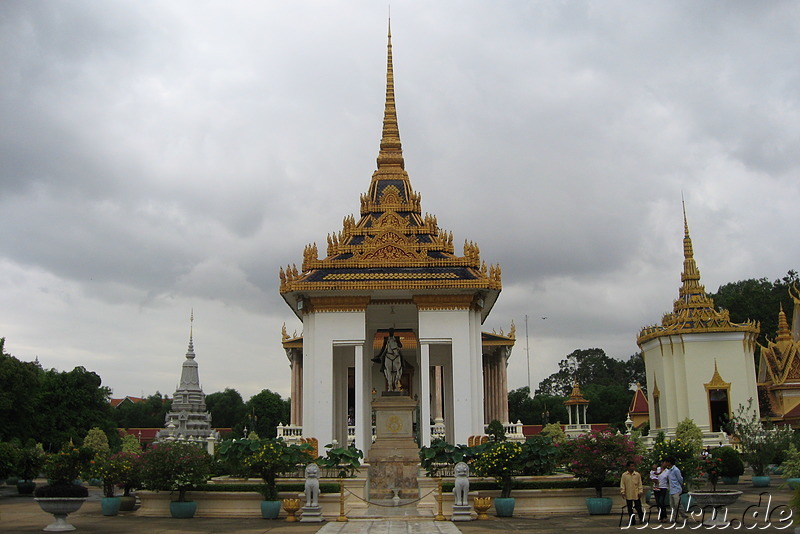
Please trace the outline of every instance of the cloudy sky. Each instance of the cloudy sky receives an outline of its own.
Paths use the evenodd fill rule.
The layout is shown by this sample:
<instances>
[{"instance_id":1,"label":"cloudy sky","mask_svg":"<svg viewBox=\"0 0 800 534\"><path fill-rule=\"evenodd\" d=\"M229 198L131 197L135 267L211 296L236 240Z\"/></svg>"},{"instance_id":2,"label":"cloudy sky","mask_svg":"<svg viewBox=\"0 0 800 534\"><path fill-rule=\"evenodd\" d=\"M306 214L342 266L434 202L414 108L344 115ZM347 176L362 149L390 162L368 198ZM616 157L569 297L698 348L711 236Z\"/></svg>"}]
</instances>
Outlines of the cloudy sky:
<instances>
[{"instance_id":1,"label":"cloudy sky","mask_svg":"<svg viewBox=\"0 0 800 534\"><path fill-rule=\"evenodd\" d=\"M174 392L188 341L190 309L194 309L194 341L205 393L233 386L246 398L264 388L289 394L289 369L280 344L280 328L302 329L278 293L278 267L302 261L303 246L340 229L343 216L356 213L375 166L383 112L387 5L380 2L4 1L0 3L0 331L12 355L64 371L80 365L99 373L116 396ZM659 321L677 295L682 264L681 192L685 198L697 261L708 291L730 281L756 277L778 278L800 266L796 235L800 224L800 4L793 2L502 2L397 0L391 4L398 115L407 169L424 206L456 240L476 240L486 261L502 264L504 291L483 329L505 328L515 319L519 340L510 364L510 387L527 385L524 316L529 315L531 381L534 388L573 349L599 347L618 359L635 353L638 329Z\"/></svg>"}]
</instances>

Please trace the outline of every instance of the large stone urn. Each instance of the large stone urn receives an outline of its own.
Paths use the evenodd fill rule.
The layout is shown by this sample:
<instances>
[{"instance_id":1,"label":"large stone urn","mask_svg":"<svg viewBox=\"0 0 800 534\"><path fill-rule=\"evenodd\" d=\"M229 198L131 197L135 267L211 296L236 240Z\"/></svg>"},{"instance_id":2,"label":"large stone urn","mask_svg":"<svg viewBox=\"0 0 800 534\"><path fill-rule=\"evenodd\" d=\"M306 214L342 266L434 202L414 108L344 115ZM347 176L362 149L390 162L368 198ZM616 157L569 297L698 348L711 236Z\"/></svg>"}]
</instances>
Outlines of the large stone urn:
<instances>
[{"instance_id":1,"label":"large stone urn","mask_svg":"<svg viewBox=\"0 0 800 534\"><path fill-rule=\"evenodd\" d=\"M731 491L703 492L689 492L689 507L693 508L697 505L702 511L702 521L703 525L714 527L726 526L726 507L731 505L742 495L742 491Z\"/></svg>"},{"instance_id":2,"label":"large stone urn","mask_svg":"<svg viewBox=\"0 0 800 534\"><path fill-rule=\"evenodd\" d=\"M43 497L39 498L35 498L42 510L53 515L55 519L55 521L43 529L44 531L57 532L72 531L76 528L65 520L69 514L78 510L87 499L84 497Z\"/></svg>"}]
</instances>

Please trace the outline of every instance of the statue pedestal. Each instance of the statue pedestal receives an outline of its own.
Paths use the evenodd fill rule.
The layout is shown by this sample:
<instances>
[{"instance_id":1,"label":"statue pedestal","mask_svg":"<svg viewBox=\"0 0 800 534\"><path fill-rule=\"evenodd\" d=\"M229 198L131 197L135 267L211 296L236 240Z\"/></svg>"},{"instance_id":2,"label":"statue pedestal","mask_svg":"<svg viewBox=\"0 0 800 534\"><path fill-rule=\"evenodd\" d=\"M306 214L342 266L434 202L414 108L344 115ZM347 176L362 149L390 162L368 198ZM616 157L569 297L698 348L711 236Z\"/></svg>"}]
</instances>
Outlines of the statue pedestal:
<instances>
[{"instance_id":1,"label":"statue pedestal","mask_svg":"<svg viewBox=\"0 0 800 534\"><path fill-rule=\"evenodd\" d=\"M309 505L301 507L301 515L300 522L320 522L324 521L322 514L322 510L320 506L307 506Z\"/></svg>"},{"instance_id":2,"label":"statue pedestal","mask_svg":"<svg viewBox=\"0 0 800 534\"><path fill-rule=\"evenodd\" d=\"M388 392L371 403L375 413L376 431L376 438L369 451L367 460L369 464L370 499L392 499L396 494L401 499L416 499L420 495L417 480L419 465L419 448L414 440L413 425L413 416L418 403L408 396Z\"/></svg>"},{"instance_id":3,"label":"statue pedestal","mask_svg":"<svg viewBox=\"0 0 800 534\"><path fill-rule=\"evenodd\" d=\"M471 510L471 506L467 505L453 505L452 517L451 520L455 522L460 521L472 521Z\"/></svg>"}]
</instances>

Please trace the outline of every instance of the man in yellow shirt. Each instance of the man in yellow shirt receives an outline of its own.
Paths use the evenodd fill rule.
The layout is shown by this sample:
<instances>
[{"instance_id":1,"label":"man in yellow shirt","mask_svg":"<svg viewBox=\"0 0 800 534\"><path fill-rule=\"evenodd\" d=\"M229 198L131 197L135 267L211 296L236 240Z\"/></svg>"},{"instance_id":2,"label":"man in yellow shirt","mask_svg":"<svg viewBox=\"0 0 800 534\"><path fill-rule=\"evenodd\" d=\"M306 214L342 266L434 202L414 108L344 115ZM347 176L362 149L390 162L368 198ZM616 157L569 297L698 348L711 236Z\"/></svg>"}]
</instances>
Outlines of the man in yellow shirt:
<instances>
[{"instance_id":1,"label":"man in yellow shirt","mask_svg":"<svg viewBox=\"0 0 800 534\"><path fill-rule=\"evenodd\" d=\"M634 508L636 509L636 513L640 521L644 521L644 515L641 504L641 497L643 493L643 488L641 476L635 469L635 463L629 460L626 465L626 471L622 473L620 484L620 492L626 502L630 520L630 524L636 524L636 519L634 516Z\"/></svg>"}]
</instances>

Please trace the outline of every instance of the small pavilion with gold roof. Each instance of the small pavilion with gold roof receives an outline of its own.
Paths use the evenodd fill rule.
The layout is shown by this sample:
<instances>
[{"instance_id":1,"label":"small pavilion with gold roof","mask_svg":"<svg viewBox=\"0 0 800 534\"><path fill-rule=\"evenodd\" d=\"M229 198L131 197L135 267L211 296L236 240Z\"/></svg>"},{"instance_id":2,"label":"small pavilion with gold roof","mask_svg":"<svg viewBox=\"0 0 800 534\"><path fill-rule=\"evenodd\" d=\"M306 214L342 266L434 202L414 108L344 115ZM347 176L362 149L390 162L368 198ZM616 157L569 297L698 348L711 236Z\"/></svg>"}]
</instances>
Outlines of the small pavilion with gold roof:
<instances>
[{"instance_id":1,"label":"small pavilion with gold roof","mask_svg":"<svg viewBox=\"0 0 800 534\"><path fill-rule=\"evenodd\" d=\"M747 406L749 399L757 397L754 357L756 341L761 326L756 322L732 323L727 310L718 310L700 282L700 273L694 260L692 243L684 209L684 262L678 299L674 301L673 311L664 315L661 324L644 327L637 338L645 363L648 388L647 397L650 415L651 435L663 430L668 437L674 435L677 424L688 417L704 432L708 444L727 440L721 430L721 419L732 415L739 405Z\"/></svg>"},{"instance_id":2,"label":"small pavilion with gold roof","mask_svg":"<svg viewBox=\"0 0 800 534\"><path fill-rule=\"evenodd\" d=\"M391 328L400 341L405 365L401 381L403 391L418 401L418 442L427 446L433 434L454 443L466 443L470 435L484 435L484 424L494 419L508 423L506 364L515 340L513 324L509 335L481 333L481 327L501 291L501 267L484 263L477 245L466 240L461 256L455 252L453 233L440 228L436 217L421 211L421 195L413 190L405 167L396 114L391 39L389 31L384 119L377 166L366 193L360 197L360 218L345 216L341 230L328 234L326 248L321 252L315 243L305 246L301 268L294 265L280 269L280 294L304 325L302 335L289 336L284 328L283 345L291 366L291 422L280 430L286 436L314 437L321 442L355 443L366 455L372 440L371 403L377 393L386 390L386 379L373 360Z\"/></svg>"},{"instance_id":3,"label":"small pavilion with gold roof","mask_svg":"<svg viewBox=\"0 0 800 534\"><path fill-rule=\"evenodd\" d=\"M777 338L767 342L766 346L760 345L760 362L758 376L758 387L765 393L771 411L770 419L776 422L789 424L795 427L800 426L800 293L796 287L791 287L790 292L794 305L791 329L787 320L786 314L781 307L779 314Z\"/></svg>"}]
</instances>

